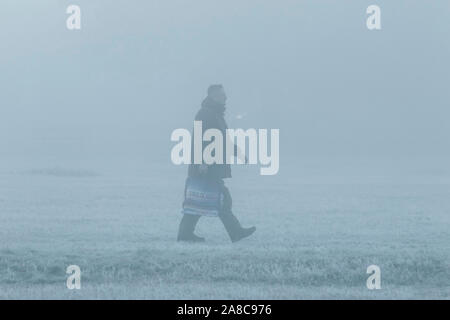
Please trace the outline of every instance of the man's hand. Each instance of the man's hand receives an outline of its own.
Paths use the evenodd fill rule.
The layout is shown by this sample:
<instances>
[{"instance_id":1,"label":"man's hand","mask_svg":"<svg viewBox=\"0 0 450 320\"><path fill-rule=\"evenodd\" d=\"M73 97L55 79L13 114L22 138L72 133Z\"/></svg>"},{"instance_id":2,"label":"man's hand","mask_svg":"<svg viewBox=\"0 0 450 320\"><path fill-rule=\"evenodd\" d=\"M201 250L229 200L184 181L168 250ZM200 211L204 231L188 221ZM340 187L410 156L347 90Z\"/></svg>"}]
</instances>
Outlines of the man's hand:
<instances>
[{"instance_id":1,"label":"man's hand","mask_svg":"<svg viewBox=\"0 0 450 320\"><path fill-rule=\"evenodd\" d=\"M244 161L245 164L248 164L249 162L248 158L237 145L234 145L234 153L235 157L239 159Z\"/></svg>"}]
</instances>

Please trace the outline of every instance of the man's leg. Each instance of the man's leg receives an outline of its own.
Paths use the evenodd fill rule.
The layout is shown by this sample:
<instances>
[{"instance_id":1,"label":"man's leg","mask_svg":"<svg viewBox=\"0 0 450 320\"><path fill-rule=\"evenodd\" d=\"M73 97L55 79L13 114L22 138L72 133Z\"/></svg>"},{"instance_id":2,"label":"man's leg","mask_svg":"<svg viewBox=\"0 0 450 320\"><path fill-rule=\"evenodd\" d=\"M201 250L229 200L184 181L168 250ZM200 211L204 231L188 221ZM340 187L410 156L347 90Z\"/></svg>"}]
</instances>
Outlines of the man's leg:
<instances>
[{"instance_id":1,"label":"man's leg","mask_svg":"<svg viewBox=\"0 0 450 320\"><path fill-rule=\"evenodd\" d=\"M256 229L255 227L247 228L243 228L237 219L232 212L232 200L231 195L229 191L222 182L222 186L223 202L222 209L219 216L232 242L236 242L242 239L251 235Z\"/></svg>"},{"instance_id":2,"label":"man's leg","mask_svg":"<svg viewBox=\"0 0 450 320\"><path fill-rule=\"evenodd\" d=\"M194 232L196 225L200 218L200 216L198 215L183 214L182 218L180 222L179 227L177 239L177 241L203 242L205 239L201 237L195 236ZM185 188L185 195L186 193L187 186L188 182L188 179L186 179Z\"/></svg>"},{"instance_id":3,"label":"man's leg","mask_svg":"<svg viewBox=\"0 0 450 320\"><path fill-rule=\"evenodd\" d=\"M201 216L197 215L184 214L180 222L177 240L180 241L184 241L201 242L205 241L205 239L201 237L196 236L194 233L195 227Z\"/></svg>"}]
</instances>

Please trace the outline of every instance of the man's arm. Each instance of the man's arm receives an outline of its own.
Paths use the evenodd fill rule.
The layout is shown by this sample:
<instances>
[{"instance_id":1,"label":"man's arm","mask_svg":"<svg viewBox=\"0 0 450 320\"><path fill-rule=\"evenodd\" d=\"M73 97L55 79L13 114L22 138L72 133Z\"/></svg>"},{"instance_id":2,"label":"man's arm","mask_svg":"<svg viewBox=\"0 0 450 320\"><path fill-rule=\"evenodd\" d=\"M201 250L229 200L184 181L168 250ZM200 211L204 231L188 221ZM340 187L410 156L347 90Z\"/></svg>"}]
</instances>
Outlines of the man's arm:
<instances>
[{"instance_id":1,"label":"man's arm","mask_svg":"<svg viewBox=\"0 0 450 320\"><path fill-rule=\"evenodd\" d=\"M218 124L216 118L211 114L207 112L203 112L198 114L195 119L197 121L202 121L202 132L203 134L209 129L218 127ZM203 164L198 164L197 167L197 171L199 174L204 176L208 174L209 165L203 162L201 163ZM204 150L208 143L202 140L202 154Z\"/></svg>"},{"instance_id":2,"label":"man's arm","mask_svg":"<svg viewBox=\"0 0 450 320\"><path fill-rule=\"evenodd\" d=\"M234 153L235 157L239 159L245 163L246 164L248 164L248 159L244 152L235 144L234 145Z\"/></svg>"}]
</instances>

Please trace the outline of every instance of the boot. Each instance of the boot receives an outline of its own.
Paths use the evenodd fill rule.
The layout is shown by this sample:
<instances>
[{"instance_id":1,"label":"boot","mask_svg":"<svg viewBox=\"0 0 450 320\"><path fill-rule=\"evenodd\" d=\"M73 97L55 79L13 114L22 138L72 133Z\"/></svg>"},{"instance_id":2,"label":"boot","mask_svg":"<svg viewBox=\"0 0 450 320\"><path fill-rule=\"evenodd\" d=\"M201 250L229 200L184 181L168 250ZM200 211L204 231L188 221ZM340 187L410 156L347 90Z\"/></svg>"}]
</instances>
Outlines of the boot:
<instances>
[{"instance_id":1,"label":"boot","mask_svg":"<svg viewBox=\"0 0 450 320\"><path fill-rule=\"evenodd\" d=\"M194 215L184 214L182 218L179 226L179 230L178 234L177 241L198 242L203 242L206 240L202 237L200 237L194 234L194 230L197 223L200 217L201 216Z\"/></svg>"},{"instance_id":2,"label":"boot","mask_svg":"<svg viewBox=\"0 0 450 320\"><path fill-rule=\"evenodd\" d=\"M241 229L238 235L233 239L232 240L233 243L241 240L245 238L250 236L251 235L256 231L256 227L254 225L253 227L247 228L241 228Z\"/></svg>"},{"instance_id":3,"label":"boot","mask_svg":"<svg viewBox=\"0 0 450 320\"><path fill-rule=\"evenodd\" d=\"M255 232L256 231L256 227L247 228L243 228L240 224L237 218L230 212L226 213L219 216L230 238L233 243L243 239L249 236Z\"/></svg>"}]
</instances>

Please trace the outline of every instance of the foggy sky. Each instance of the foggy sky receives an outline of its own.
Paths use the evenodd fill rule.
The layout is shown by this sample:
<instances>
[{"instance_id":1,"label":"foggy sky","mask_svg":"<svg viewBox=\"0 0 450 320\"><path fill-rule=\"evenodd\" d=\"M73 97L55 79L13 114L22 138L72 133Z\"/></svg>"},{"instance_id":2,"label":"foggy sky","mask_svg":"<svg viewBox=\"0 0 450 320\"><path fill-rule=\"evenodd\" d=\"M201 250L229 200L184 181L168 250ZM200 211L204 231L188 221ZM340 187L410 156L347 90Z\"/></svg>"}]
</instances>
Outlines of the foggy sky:
<instances>
[{"instance_id":1,"label":"foggy sky","mask_svg":"<svg viewBox=\"0 0 450 320\"><path fill-rule=\"evenodd\" d=\"M228 94L227 117L229 126L235 128L280 128L280 158L359 156L417 157L421 156L446 157L450 155L450 95L448 86L450 78L450 1L401 1L300 1L205 1L151 1L123 0L35 1L3 0L0 5L0 86L0 154L6 162L9 157L35 158L41 155L61 164L69 157L116 155L136 157L146 154L156 159L168 160L172 146L169 135L175 128L189 128L210 83L223 83ZM382 31L369 31L366 27L366 7L377 3L382 9ZM80 5L82 13L82 30L67 31L65 8L71 4Z\"/></svg>"}]
</instances>

